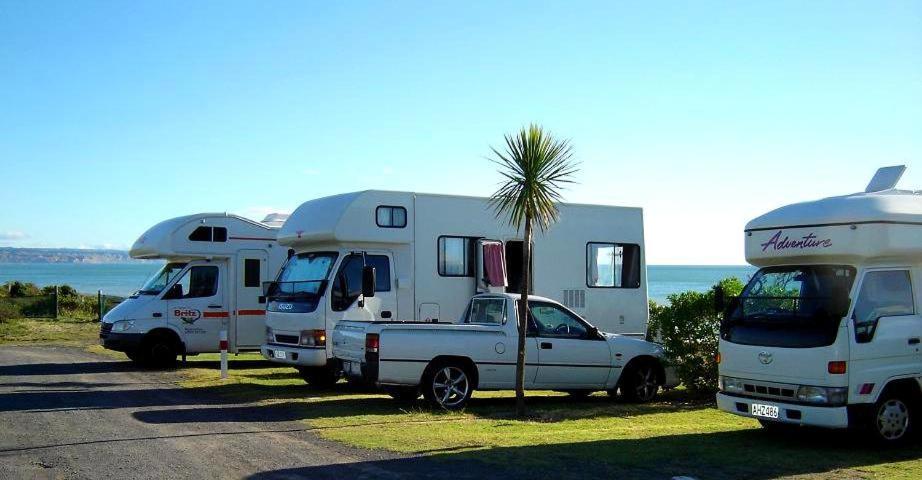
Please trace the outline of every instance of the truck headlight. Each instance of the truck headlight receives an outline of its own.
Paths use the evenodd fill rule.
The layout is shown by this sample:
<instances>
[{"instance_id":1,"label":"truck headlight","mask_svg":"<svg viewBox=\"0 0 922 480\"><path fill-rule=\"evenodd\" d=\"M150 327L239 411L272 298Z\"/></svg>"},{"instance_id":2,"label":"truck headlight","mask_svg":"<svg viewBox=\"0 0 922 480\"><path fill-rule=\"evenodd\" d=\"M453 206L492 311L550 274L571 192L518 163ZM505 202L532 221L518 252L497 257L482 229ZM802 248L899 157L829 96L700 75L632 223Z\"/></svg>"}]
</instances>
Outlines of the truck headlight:
<instances>
[{"instance_id":1,"label":"truck headlight","mask_svg":"<svg viewBox=\"0 0 922 480\"><path fill-rule=\"evenodd\" d=\"M135 321L133 320L121 320L123 321L118 321L114 323L111 331L118 333L124 332L130 330L134 327Z\"/></svg>"},{"instance_id":2,"label":"truck headlight","mask_svg":"<svg viewBox=\"0 0 922 480\"><path fill-rule=\"evenodd\" d=\"M325 330L320 329L318 330L302 330L300 333L300 339L299 344L302 346L318 347L326 345L326 334Z\"/></svg>"},{"instance_id":3,"label":"truck headlight","mask_svg":"<svg viewBox=\"0 0 922 480\"><path fill-rule=\"evenodd\" d=\"M847 397L847 388L841 387L800 386L797 391L796 397L798 401L807 403L833 405L842 405L846 403Z\"/></svg>"},{"instance_id":4,"label":"truck headlight","mask_svg":"<svg viewBox=\"0 0 922 480\"><path fill-rule=\"evenodd\" d=\"M744 382L740 379L732 377L720 376L718 383L719 383L718 387L720 391L731 393L741 394L745 393L744 386Z\"/></svg>"}]
</instances>

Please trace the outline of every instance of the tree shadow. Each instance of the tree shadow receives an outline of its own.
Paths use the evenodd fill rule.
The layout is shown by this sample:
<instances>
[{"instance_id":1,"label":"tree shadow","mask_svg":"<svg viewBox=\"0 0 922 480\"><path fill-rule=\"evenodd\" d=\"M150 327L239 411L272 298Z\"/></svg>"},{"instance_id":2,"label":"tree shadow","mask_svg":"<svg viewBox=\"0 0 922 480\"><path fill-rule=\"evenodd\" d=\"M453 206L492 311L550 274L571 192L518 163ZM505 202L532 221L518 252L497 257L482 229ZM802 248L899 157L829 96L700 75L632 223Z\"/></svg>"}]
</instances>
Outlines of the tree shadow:
<instances>
[{"instance_id":1,"label":"tree shadow","mask_svg":"<svg viewBox=\"0 0 922 480\"><path fill-rule=\"evenodd\" d=\"M451 473L452 478L502 478L506 479L559 478L665 478L680 476L714 479L739 479L760 480L799 475L826 474L845 469L862 469L881 464L922 458L922 448L917 444L898 449L884 450L867 447L867 441L855 442L853 436L822 430L805 430L798 435L777 436L755 429L740 431L660 436L640 439L619 439L572 443L554 443L516 447L482 448L460 452L442 451L423 457L382 460L345 465L295 468L258 473L249 478L256 479L295 478L329 478L372 471L386 472L405 478L435 478ZM847 475L836 473L831 478Z\"/></svg>"}]
</instances>

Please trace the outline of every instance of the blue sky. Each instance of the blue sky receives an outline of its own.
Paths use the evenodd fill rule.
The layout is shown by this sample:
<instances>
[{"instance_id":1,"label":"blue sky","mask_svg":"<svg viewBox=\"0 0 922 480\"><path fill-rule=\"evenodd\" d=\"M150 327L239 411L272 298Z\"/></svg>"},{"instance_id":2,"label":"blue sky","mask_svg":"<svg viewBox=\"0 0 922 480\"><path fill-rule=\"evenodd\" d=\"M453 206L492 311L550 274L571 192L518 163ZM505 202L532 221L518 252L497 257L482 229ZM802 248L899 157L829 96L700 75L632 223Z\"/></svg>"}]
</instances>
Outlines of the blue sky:
<instances>
[{"instance_id":1,"label":"blue sky","mask_svg":"<svg viewBox=\"0 0 922 480\"><path fill-rule=\"evenodd\" d=\"M373 188L478 195L490 195L500 178L485 157L505 133L535 121L573 142L581 170L566 200L645 207L649 263L743 264L742 229L747 220L781 204L862 190L878 165L909 164L903 187L922 187L922 2L483 2L470 7L448 2L43 2L6 0L0 4L0 246L128 247L149 225L168 217L202 211L230 211L257 217L269 210L292 210L304 200L341 192Z\"/></svg>"}]
</instances>

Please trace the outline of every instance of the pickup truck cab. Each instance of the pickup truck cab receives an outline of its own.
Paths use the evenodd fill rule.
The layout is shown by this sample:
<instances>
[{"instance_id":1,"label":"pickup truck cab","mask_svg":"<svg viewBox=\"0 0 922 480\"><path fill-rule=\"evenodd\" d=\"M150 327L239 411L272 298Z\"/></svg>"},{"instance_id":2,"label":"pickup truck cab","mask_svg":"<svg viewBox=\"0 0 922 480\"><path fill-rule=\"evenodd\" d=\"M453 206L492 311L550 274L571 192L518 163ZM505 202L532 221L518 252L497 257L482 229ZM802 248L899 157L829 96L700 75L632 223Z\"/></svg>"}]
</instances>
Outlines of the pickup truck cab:
<instances>
[{"instance_id":1,"label":"pickup truck cab","mask_svg":"<svg viewBox=\"0 0 922 480\"><path fill-rule=\"evenodd\" d=\"M466 404L474 390L502 390L514 388L517 344L517 307L520 295L502 293L476 295L471 300L460 322L451 324L395 321L340 321L333 332L333 356L341 362L345 376L375 384L399 399L416 399L420 393L431 403L447 409L460 409ZM614 396L619 390L626 400L644 402L652 400L667 380L662 361L663 349L659 345L635 338L602 332L559 303L546 298L530 296L528 302L530 312L526 340L526 388L566 391L576 395L605 390Z\"/></svg>"}]
</instances>

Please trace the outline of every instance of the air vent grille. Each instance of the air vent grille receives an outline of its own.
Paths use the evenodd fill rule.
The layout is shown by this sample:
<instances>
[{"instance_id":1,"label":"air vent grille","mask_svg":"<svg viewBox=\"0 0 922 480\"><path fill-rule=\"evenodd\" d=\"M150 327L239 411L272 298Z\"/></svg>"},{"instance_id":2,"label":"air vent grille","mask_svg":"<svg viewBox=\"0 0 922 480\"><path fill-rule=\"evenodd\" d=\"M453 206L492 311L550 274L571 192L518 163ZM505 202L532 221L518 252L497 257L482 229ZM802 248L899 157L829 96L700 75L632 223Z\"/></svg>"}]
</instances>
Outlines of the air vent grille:
<instances>
[{"instance_id":1,"label":"air vent grille","mask_svg":"<svg viewBox=\"0 0 922 480\"><path fill-rule=\"evenodd\" d=\"M579 289L567 289L563 291L563 304L569 308L576 309L581 309L585 308L585 290Z\"/></svg>"}]
</instances>

